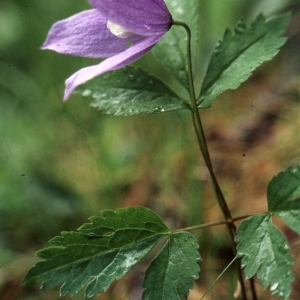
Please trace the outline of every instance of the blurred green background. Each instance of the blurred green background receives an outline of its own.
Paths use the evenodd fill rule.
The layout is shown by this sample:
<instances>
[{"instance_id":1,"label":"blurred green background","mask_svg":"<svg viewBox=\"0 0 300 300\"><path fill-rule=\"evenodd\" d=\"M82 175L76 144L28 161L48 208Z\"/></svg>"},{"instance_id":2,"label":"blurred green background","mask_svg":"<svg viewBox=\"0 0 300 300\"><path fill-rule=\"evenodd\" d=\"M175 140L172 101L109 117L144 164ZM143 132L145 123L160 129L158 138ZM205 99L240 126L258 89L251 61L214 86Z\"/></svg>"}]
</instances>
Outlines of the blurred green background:
<instances>
[{"instance_id":1,"label":"blurred green background","mask_svg":"<svg viewBox=\"0 0 300 300\"><path fill-rule=\"evenodd\" d=\"M211 192L207 172L198 151L188 111L151 115L139 115L132 117L117 117L104 115L89 106L88 100L75 95L66 103L62 102L65 79L81 67L94 64L98 61L67 56L39 49L53 23L90 7L85 0L76 1L2 0L0 4L0 300L24 299L29 300L59 299L58 288L50 291L40 291L37 286L21 287L20 283L27 270L36 260L34 252L47 246L47 241L64 230L74 230L102 209L114 209L131 205L143 205L155 210L172 229L222 219ZM290 40L276 59L260 68L249 82L237 91L224 93L212 108L203 113L214 165L235 215L252 213L265 210L264 190L267 183L275 174L291 164L300 162L299 147L299 136L298 112L300 64L299 51L299 1L269 0L242 1L224 0L203 0L202 28L203 32L203 48L199 49L207 58L227 27L231 29L241 16L250 22L260 11L269 16L275 12L293 10L294 16L289 31ZM201 253L204 259L201 277L189 299L198 299L208 285L230 260L230 249L222 228L194 233L199 237ZM141 299L143 264L112 288L100 299ZM236 275L232 269L220 283L224 299L231 299L228 294L235 290ZM220 291L216 288L209 299L217 299ZM267 291L261 299L271 299ZM72 299L83 299L83 294L78 294ZM261 181L256 180L258 174L264 177ZM251 202L253 198L257 200L257 207ZM242 198L250 200L241 204ZM251 192L245 191L245 184Z\"/></svg>"}]
</instances>

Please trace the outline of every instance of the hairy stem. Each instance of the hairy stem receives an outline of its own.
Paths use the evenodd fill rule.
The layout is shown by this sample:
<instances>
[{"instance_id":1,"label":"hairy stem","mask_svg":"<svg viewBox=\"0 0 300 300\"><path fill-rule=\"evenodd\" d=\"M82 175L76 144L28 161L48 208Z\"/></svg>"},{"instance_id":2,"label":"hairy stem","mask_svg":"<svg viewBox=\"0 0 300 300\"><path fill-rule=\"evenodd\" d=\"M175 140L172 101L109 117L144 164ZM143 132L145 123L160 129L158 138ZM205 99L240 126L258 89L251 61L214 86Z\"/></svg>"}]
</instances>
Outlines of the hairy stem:
<instances>
[{"instance_id":1,"label":"hairy stem","mask_svg":"<svg viewBox=\"0 0 300 300\"><path fill-rule=\"evenodd\" d=\"M209 171L212 183L213 189L215 193L217 200L224 217L227 221L227 225L228 229L231 239L231 243L232 249L234 256L236 256L236 246L234 241L236 229L236 227L232 220L232 217L226 201L216 178L212 165L206 141L199 111L197 105L197 101L195 93L192 65L191 42L191 33L190 29L187 24L177 21L173 21L173 25L177 25L182 27L186 30L187 34L187 46L188 68L189 85L190 89L191 107L193 123L199 146L201 152L204 160ZM239 280L241 285L242 295L244 300L247 300L246 290L240 263L240 260L237 260L237 265Z\"/></svg>"}]
</instances>

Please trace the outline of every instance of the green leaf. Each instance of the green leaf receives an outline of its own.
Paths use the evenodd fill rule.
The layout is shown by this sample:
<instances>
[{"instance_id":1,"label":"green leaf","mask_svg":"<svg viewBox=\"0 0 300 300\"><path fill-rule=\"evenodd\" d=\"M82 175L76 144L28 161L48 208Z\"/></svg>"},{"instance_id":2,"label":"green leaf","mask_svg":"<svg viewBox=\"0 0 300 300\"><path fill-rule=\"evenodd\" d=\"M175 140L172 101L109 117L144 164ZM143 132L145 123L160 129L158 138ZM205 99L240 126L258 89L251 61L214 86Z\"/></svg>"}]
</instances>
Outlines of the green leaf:
<instances>
[{"instance_id":1,"label":"green leaf","mask_svg":"<svg viewBox=\"0 0 300 300\"><path fill-rule=\"evenodd\" d=\"M108 288L114 280L118 280L122 277L139 261L152 249L162 236L171 233L168 229L157 215L149 209L141 207L131 207L126 209L119 209L115 212L108 210L102 211L100 217L91 217L92 224L86 224L79 229L79 232L63 232L61 236L55 238L50 241L52 247L44 249L38 252L37 255L44 260L39 262L31 269L25 277L23 283L28 284L42 282L41 288L50 288L62 283L61 292L61 296L69 294L73 295L86 285L85 296L88 298L93 297L96 293L100 294Z\"/></svg>"},{"instance_id":2,"label":"green leaf","mask_svg":"<svg viewBox=\"0 0 300 300\"><path fill-rule=\"evenodd\" d=\"M291 284L293 280L293 275L290 268L293 264L293 260L290 254L290 249L284 235L273 225L270 214L265 215L258 215L248 218L242 222L237 231L236 241L239 242L237 248L238 256L243 257L242 262L242 267L245 267L244 273L248 279L253 277L256 273L264 289L270 286L272 294L277 295L283 299L288 299L291 292Z\"/></svg>"},{"instance_id":3,"label":"green leaf","mask_svg":"<svg viewBox=\"0 0 300 300\"><path fill-rule=\"evenodd\" d=\"M160 80L169 88L181 99L184 99L187 103L190 97L189 93L185 87L171 74L162 62L154 55L152 50L138 60L131 64L131 66L140 68L150 75Z\"/></svg>"},{"instance_id":4,"label":"green leaf","mask_svg":"<svg viewBox=\"0 0 300 300\"><path fill-rule=\"evenodd\" d=\"M289 227L300 235L300 165L294 167L290 167L273 178L270 182L267 189L267 196L269 213L265 215L259 215L248 218L242 222L237 231L236 241L240 242L237 248L239 256L244 256L242 262L245 267L245 273L248 278L252 277L257 273L258 278L260 278L262 285L265 289L270 284L272 293L279 296L283 299L288 299L291 291L291 283L293 280L293 275L290 269L293 262L286 239L282 233L273 225L271 218L275 214L282 218Z\"/></svg>"},{"instance_id":5,"label":"green leaf","mask_svg":"<svg viewBox=\"0 0 300 300\"><path fill-rule=\"evenodd\" d=\"M138 229L143 229L143 234L147 231L151 234L153 232L157 234L165 234L169 232L169 230L159 216L150 210L144 207L135 207L129 207L125 210L123 209L119 209L115 212L111 210L104 210L101 212L101 216L95 216L88 219L93 223L85 224L78 230L83 233L97 235L101 236L114 234L115 236L121 233L122 236L125 232L127 235L127 230ZM128 240L130 236L126 236L126 240Z\"/></svg>"},{"instance_id":6,"label":"green leaf","mask_svg":"<svg viewBox=\"0 0 300 300\"><path fill-rule=\"evenodd\" d=\"M299 164L296 168L290 167L285 171L280 173L270 181L267 190L267 197L268 201L269 211L281 217L284 221L289 227L300 235L300 173L300 167Z\"/></svg>"},{"instance_id":7,"label":"green leaf","mask_svg":"<svg viewBox=\"0 0 300 300\"><path fill-rule=\"evenodd\" d=\"M187 299L189 291L193 286L193 282L192 279L197 279L200 268L197 263L201 258L197 250L198 246L197 240L195 238L192 234L186 232L183 232L170 235L167 242L161 251L151 263L149 267L146 271L144 286L146 289L143 294L143 300L172 300Z\"/></svg>"},{"instance_id":8,"label":"green leaf","mask_svg":"<svg viewBox=\"0 0 300 300\"><path fill-rule=\"evenodd\" d=\"M199 267L196 262L200 260L197 241L191 233L184 232L172 234L160 218L152 211L143 207L130 207L126 209L119 209L115 211L107 210L102 211L100 216L90 217L91 223L85 224L75 232L63 232L61 236L55 238L50 241L51 247L39 251L37 255L44 260L37 263L24 278L23 284L29 284L41 282L41 288L50 288L63 283L60 292L61 297L69 294L73 295L86 286L85 297L90 298L107 290L113 281L121 278L154 247L162 236L167 235L168 239L162 250L152 262L146 273L145 284L146 289L142 299L168 299L173 300L187 298L189 291L193 286L192 279L198 279Z\"/></svg>"},{"instance_id":9,"label":"green leaf","mask_svg":"<svg viewBox=\"0 0 300 300\"><path fill-rule=\"evenodd\" d=\"M181 99L162 82L158 79L152 76L151 76L141 69L129 66L122 69L116 70L95 78L89 81L85 84L78 87L74 92L93 99L92 106L101 110L106 114L123 115L127 116L145 112L148 113L157 113L189 108L188 103L184 100Z\"/></svg>"},{"instance_id":10,"label":"green leaf","mask_svg":"<svg viewBox=\"0 0 300 300\"><path fill-rule=\"evenodd\" d=\"M267 22L261 14L248 29L243 20L239 21L234 30L233 34L228 30L225 32L223 40L219 42L212 55L208 68L207 73L204 79L198 104L198 108L208 108L217 96L227 89L235 89L243 82L249 78L253 70L266 61L271 59L278 53L279 49L285 43L286 38L281 37L287 26L290 17L289 13L272 19Z\"/></svg>"},{"instance_id":11,"label":"green leaf","mask_svg":"<svg viewBox=\"0 0 300 300\"><path fill-rule=\"evenodd\" d=\"M184 29L178 26L173 26L159 43L152 50L157 57L166 67L173 76L189 91L188 76L187 67L188 69L187 54L187 35ZM201 69L199 66L204 63L200 59L199 52L198 54L199 49L200 37L201 1L193 0L186 1L178 0L165 0L167 6L174 20L185 22L190 27L192 34L192 55L195 79L195 82L200 77L199 73Z\"/></svg>"}]
</instances>

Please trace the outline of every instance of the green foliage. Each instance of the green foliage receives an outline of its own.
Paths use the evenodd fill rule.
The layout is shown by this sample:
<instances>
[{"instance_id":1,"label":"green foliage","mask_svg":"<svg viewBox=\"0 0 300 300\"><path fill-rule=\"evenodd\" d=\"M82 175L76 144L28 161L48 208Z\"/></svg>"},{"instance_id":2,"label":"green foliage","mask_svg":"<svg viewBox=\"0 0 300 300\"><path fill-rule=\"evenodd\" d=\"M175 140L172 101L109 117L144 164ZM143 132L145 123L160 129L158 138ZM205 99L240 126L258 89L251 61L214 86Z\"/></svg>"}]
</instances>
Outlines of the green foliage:
<instances>
[{"instance_id":1,"label":"green foliage","mask_svg":"<svg viewBox=\"0 0 300 300\"><path fill-rule=\"evenodd\" d=\"M44 260L37 263L28 273L22 283L27 284L42 282L41 288L50 288L64 282L60 292L61 296L69 294L73 295L86 286L85 297L90 298L107 290L113 281L121 278L155 246L162 236L167 235L168 239L163 249L151 264L146 274L145 284L147 288L144 299L163 299L157 295L157 291L166 292L173 296L169 299L179 299L188 295L189 290L193 285L191 279L197 279L199 270L197 262L200 258L197 250L198 246L196 239L190 233L180 233L172 234L159 217L149 209L142 207L130 207L126 209L118 209L117 211L105 210L101 212L101 216L90 217L92 223L83 225L77 232L63 232L61 236L50 240L51 247L38 251L37 255Z\"/></svg>"},{"instance_id":2,"label":"green foliage","mask_svg":"<svg viewBox=\"0 0 300 300\"><path fill-rule=\"evenodd\" d=\"M284 172L279 173L278 176L274 177L268 186L267 191L267 197L268 201L269 211L281 217L284 221L289 227L300 235L300 173L300 165L294 168L290 167Z\"/></svg>"},{"instance_id":3,"label":"green foliage","mask_svg":"<svg viewBox=\"0 0 300 300\"><path fill-rule=\"evenodd\" d=\"M196 262L200 260L200 256L197 250L198 246L197 240L195 238L192 234L185 232L182 232L171 235L162 250L152 262L146 272L144 283L145 290L143 296L143 300L163 300L186 299L190 290L193 286L193 283L191 279L198 279L198 274L200 269Z\"/></svg>"},{"instance_id":4,"label":"green foliage","mask_svg":"<svg viewBox=\"0 0 300 300\"><path fill-rule=\"evenodd\" d=\"M246 267L244 271L247 279L253 277L256 273L264 289L270 285L271 293L279 296L283 299L288 299L291 291L291 283L293 280L293 276L290 267L293 263L292 257L289 252L289 247L285 238L281 232L273 225L270 215L257 215L247 219L242 222L237 231L236 241L240 242L237 248L238 254L240 256L244 256L242 260L242 267Z\"/></svg>"},{"instance_id":5,"label":"green foliage","mask_svg":"<svg viewBox=\"0 0 300 300\"><path fill-rule=\"evenodd\" d=\"M187 39L185 30L177 26L173 26L162 40L154 47L153 52L169 71L187 90L189 90L188 73L188 64L186 52L187 50ZM199 77L200 65L204 63L200 61L199 49L200 39L200 24L202 3L199 1L165 0L166 3L174 20L185 22L190 27L192 34L192 56L195 73L197 80Z\"/></svg>"},{"instance_id":6,"label":"green foliage","mask_svg":"<svg viewBox=\"0 0 300 300\"><path fill-rule=\"evenodd\" d=\"M143 59L135 63L138 69L130 67L104 74L76 89L76 92L86 96L90 96L94 99L93 106L108 114L123 115L132 115L144 112L151 113L157 113L189 108L188 94L187 89L189 91L186 32L182 27L173 26L166 35L153 49L154 55L148 55L151 59L152 64ZM243 82L247 80L255 69L264 62L274 57L286 40L282 35L288 23L290 15L286 14L267 21L261 14L248 28L244 20L240 20L234 29L233 35L229 30L225 32L223 40L219 42L211 57L206 75L203 82L200 95L197 103L199 108L207 108L224 91L228 89L235 89ZM184 2L174 1L166 1L174 20L182 20L189 25L192 35L192 42L191 47L196 93L200 87L202 56L198 53L200 45L199 13L200 5L198 1L188 1Z\"/></svg>"},{"instance_id":7,"label":"green foliage","mask_svg":"<svg viewBox=\"0 0 300 300\"><path fill-rule=\"evenodd\" d=\"M183 28L177 26L173 26L166 34L162 40L154 47L152 51L159 61L161 61L166 68L180 83L183 86L188 90L189 85L188 80L186 69L186 38L186 33Z\"/></svg>"},{"instance_id":8,"label":"green foliage","mask_svg":"<svg viewBox=\"0 0 300 300\"><path fill-rule=\"evenodd\" d=\"M85 96L91 96L94 100L91 105L107 114L122 115L128 116L144 112L149 113L156 113L181 109L188 108L188 104L183 100L181 99L162 82L154 77L149 75L143 70L128 66L120 70L116 70L97 77L76 89L75 93L79 93Z\"/></svg>"},{"instance_id":9,"label":"green foliage","mask_svg":"<svg viewBox=\"0 0 300 300\"><path fill-rule=\"evenodd\" d=\"M239 256L244 256L242 260L242 264L245 269L246 278L250 278L256 274L264 288L270 286L272 293L284 299L288 299L291 292L291 283L294 278L290 268L293 264L293 260L290 254L290 249L284 236L273 224L271 217L275 214L282 218L290 228L300 234L299 229L300 202L299 198L300 192L300 165L294 168L290 167L284 172L282 172L272 179L267 188L267 194L269 210L269 214L252 216L242 222L237 231L236 241L239 242L237 249Z\"/></svg>"},{"instance_id":10,"label":"green foliage","mask_svg":"<svg viewBox=\"0 0 300 300\"><path fill-rule=\"evenodd\" d=\"M200 97L198 104L198 108L208 108L217 96L227 89L235 89L243 82L249 78L253 70L266 61L271 59L278 53L278 49L283 45L286 39L281 36L286 28L291 15L287 14L272 19L268 21L261 15L247 28L246 24L243 20L239 21L234 30L233 34L228 30L225 32L223 40L219 42L212 55L202 87Z\"/></svg>"},{"instance_id":11,"label":"green foliage","mask_svg":"<svg viewBox=\"0 0 300 300\"><path fill-rule=\"evenodd\" d=\"M169 230L160 218L150 210L146 208L142 207L130 207L125 210L124 209L120 209L115 212L108 210L104 210L101 212L101 216L96 216L89 218L92 223L86 224L79 228L79 231L86 234L100 236L106 235L110 235L114 234L115 239L117 235L121 237L129 231L136 230L142 230L144 235L147 231L151 236L153 233L158 234L164 234L169 232ZM126 241L131 237L127 236L126 235ZM133 236L134 240L136 240L136 236ZM118 242L120 241L118 238Z\"/></svg>"},{"instance_id":12,"label":"green foliage","mask_svg":"<svg viewBox=\"0 0 300 300\"><path fill-rule=\"evenodd\" d=\"M163 61L159 60L157 56L154 55L153 51L149 51L146 55L142 57L131 65L142 69L148 74L160 80L175 93L178 97L187 101L189 100L189 93L185 87L176 79L166 66Z\"/></svg>"}]
</instances>

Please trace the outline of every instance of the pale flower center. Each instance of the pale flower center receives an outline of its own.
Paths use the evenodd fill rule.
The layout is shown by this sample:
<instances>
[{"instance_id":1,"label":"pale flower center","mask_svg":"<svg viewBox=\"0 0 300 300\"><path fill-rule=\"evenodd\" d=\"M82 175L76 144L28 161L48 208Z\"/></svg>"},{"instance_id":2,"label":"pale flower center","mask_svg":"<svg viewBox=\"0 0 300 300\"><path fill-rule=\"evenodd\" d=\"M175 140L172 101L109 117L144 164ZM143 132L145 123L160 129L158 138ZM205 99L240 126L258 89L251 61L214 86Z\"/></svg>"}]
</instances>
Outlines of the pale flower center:
<instances>
[{"instance_id":1,"label":"pale flower center","mask_svg":"<svg viewBox=\"0 0 300 300\"><path fill-rule=\"evenodd\" d=\"M133 33L129 31L123 27L110 21L107 22L107 27L111 32L111 33L120 38L125 38L123 39L130 37Z\"/></svg>"}]
</instances>

